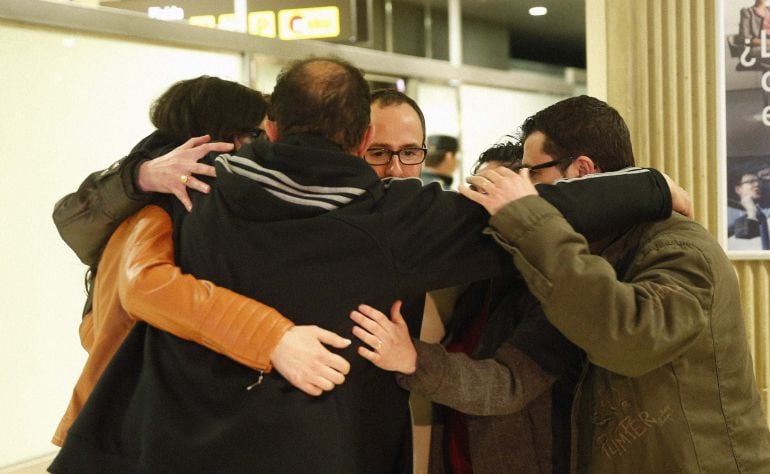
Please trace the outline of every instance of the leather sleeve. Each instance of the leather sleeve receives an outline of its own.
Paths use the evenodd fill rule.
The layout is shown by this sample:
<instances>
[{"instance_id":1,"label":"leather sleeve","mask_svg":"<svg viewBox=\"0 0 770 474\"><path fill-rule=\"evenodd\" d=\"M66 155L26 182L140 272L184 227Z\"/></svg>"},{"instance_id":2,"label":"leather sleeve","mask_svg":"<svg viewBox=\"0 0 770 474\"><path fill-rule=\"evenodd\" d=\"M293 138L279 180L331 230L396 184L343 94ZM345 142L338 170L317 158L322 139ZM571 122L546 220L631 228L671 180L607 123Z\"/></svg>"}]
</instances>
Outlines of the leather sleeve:
<instances>
[{"instance_id":1,"label":"leather sleeve","mask_svg":"<svg viewBox=\"0 0 770 474\"><path fill-rule=\"evenodd\" d=\"M173 256L172 225L169 216L158 206L147 206L125 223L134 226L124 245L118 284L122 305L131 316L184 339L191 340L256 370L271 370L270 354L283 336L294 324L273 308L224 288L183 273L175 264Z\"/></svg>"},{"instance_id":2,"label":"leather sleeve","mask_svg":"<svg viewBox=\"0 0 770 474\"><path fill-rule=\"evenodd\" d=\"M93 312L89 312L83 315L79 329L79 334L81 345L87 353L90 353L94 342L95 334L93 318Z\"/></svg>"}]
</instances>

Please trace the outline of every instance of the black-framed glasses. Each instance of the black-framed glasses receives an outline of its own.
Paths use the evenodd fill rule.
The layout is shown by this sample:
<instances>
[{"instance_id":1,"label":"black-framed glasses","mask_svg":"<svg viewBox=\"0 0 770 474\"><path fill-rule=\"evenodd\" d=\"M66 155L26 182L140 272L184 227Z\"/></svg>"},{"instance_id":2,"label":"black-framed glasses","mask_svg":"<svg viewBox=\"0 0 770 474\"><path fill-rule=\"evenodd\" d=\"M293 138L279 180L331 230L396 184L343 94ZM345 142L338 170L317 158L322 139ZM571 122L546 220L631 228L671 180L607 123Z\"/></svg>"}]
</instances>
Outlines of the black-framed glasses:
<instances>
[{"instance_id":1,"label":"black-framed glasses","mask_svg":"<svg viewBox=\"0 0 770 474\"><path fill-rule=\"evenodd\" d=\"M565 158L554 160L536 165L530 166L522 164L515 165L512 169L517 172L522 169L526 168L530 170L530 172L540 170L559 165L563 163L575 161L576 157L568 157Z\"/></svg>"},{"instance_id":2,"label":"black-framed glasses","mask_svg":"<svg viewBox=\"0 0 770 474\"><path fill-rule=\"evenodd\" d=\"M404 165L417 165L423 163L425 159L427 151L427 147L405 147L399 150L394 151L383 147L374 147L366 150L365 155L365 161L371 165L386 165L390 163L394 156L398 156L399 162Z\"/></svg>"}]
</instances>

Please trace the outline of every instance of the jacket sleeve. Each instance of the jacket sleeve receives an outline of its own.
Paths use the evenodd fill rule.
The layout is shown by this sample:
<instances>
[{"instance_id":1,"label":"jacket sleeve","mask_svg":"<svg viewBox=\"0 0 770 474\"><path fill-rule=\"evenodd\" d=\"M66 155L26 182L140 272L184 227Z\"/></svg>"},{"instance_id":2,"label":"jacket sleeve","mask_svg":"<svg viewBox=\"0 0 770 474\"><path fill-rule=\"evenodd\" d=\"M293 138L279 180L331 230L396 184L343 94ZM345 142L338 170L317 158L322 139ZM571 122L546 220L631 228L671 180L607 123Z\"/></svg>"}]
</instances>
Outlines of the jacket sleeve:
<instances>
[{"instance_id":1,"label":"jacket sleeve","mask_svg":"<svg viewBox=\"0 0 770 474\"><path fill-rule=\"evenodd\" d=\"M391 219L386 225L392 253L395 257L400 284L405 284L403 293L408 294L416 288L434 289L457 285L500 275L511 270L508 256L501 257L495 245L480 236L489 216L484 209L457 193L443 191L436 184L423 187L419 202L409 204L407 212L417 214L420 219ZM555 206L576 230L591 241L639 223L669 217L672 209L671 194L664 177L654 169L629 168L616 172L608 172L536 187L541 197ZM399 218L404 214L394 213Z\"/></svg>"},{"instance_id":2,"label":"jacket sleeve","mask_svg":"<svg viewBox=\"0 0 770 474\"><path fill-rule=\"evenodd\" d=\"M672 200L669 187L661 173L654 169L626 168L620 171L593 174L579 178L559 181L552 185L538 185L537 190L542 197L556 207L577 232L585 236L590 242L643 222L667 218L672 212Z\"/></svg>"},{"instance_id":3,"label":"jacket sleeve","mask_svg":"<svg viewBox=\"0 0 770 474\"><path fill-rule=\"evenodd\" d=\"M97 265L104 248L111 235L121 222L150 202L153 195L139 190L134 185L135 173L142 162L150 158L149 154L143 151L132 153L104 170L90 174L76 191L61 198L55 205L53 213L53 220L62 238L84 264L91 266Z\"/></svg>"},{"instance_id":4,"label":"jacket sleeve","mask_svg":"<svg viewBox=\"0 0 770 474\"><path fill-rule=\"evenodd\" d=\"M547 374L530 358L510 344L504 343L495 353L494 358L475 360L462 353L450 353L439 343L430 344L418 340L414 341L418 356L417 371L410 375L396 374L397 380L401 387L435 402L467 414L485 416L510 414L518 411L551 387L556 378Z\"/></svg>"},{"instance_id":5,"label":"jacket sleeve","mask_svg":"<svg viewBox=\"0 0 770 474\"><path fill-rule=\"evenodd\" d=\"M703 236L704 232L693 222L677 216L670 218L675 223L654 229L655 235L637 249L628 274L632 275L627 282L618 279L615 268L602 257L590 254L585 238L573 231L557 210L538 197L530 196L510 203L491 219L492 232L497 241L513 255L514 262L534 295L538 298L549 321L574 343L585 351L592 363L623 375L635 377L668 363L687 351L706 327L714 289L714 275L703 249L711 245ZM633 230L641 235L647 227L641 226Z\"/></svg>"},{"instance_id":6,"label":"jacket sleeve","mask_svg":"<svg viewBox=\"0 0 770 474\"><path fill-rule=\"evenodd\" d=\"M751 25L752 17L752 7L745 7L740 10L739 35L743 40L754 38L753 37Z\"/></svg>"},{"instance_id":7,"label":"jacket sleeve","mask_svg":"<svg viewBox=\"0 0 770 474\"><path fill-rule=\"evenodd\" d=\"M733 226L734 235L736 238L747 239L755 238L760 236L760 229L759 220L751 219L744 215L735 220Z\"/></svg>"},{"instance_id":8,"label":"jacket sleeve","mask_svg":"<svg viewBox=\"0 0 770 474\"><path fill-rule=\"evenodd\" d=\"M256 370L271 370L270 355L284 334L294 324L273 308L203 280L197 280L191 275L182 273L173 260L172 224L168 215L158 206L146 206L131 221L134 226L124 245L118 286L121 302L130 316L184 339L191 340Z\"/></svg>"}]
</instances>

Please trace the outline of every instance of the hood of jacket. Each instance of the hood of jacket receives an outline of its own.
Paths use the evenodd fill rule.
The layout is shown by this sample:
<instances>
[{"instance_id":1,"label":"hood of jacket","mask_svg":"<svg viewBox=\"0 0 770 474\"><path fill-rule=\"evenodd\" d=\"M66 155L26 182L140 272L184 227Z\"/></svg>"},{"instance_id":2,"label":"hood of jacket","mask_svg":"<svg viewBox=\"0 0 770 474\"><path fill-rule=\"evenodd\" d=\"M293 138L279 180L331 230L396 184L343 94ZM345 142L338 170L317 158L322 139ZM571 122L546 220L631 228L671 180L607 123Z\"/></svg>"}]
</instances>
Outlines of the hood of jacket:
<instances>
[{"instance_id":1,"label":"hood of jacket","mask_svg":"<svg viewBox=\"0 0 770 474\"><path fill-rule=\"evenodd\" d=\"M278 143L259 140L240 150L237 155L223 154L216 157L215 162L217 173L217 190L234 213L251 221L266 221L278 219L311 217L340 208L367 194L371 194L376 198L383 195L383 185L372 169L363 159L345 153L336 145L317 135L292 135ZM253 201L270 202L268 206L248 206Z\"/></svg>"}]
</instances>

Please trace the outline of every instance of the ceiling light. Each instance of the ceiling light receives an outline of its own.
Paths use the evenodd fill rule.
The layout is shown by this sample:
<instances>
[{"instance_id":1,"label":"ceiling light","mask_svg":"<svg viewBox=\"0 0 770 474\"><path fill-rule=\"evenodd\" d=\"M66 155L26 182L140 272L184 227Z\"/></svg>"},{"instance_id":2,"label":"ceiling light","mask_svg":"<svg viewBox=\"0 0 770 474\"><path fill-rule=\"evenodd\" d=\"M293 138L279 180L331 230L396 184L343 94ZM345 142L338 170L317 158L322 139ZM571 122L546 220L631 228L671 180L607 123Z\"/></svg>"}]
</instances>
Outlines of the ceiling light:
<instances>
[{"instance_id":1,"label":"ceiling light","mask_svg":"<svg viewBox=\"0 0 770 474\"><path fill-rule=\"evenodd\" d=\"M538 6L537 7L533 7L529 9L529 14L532 16L541 16L546 15L548 11L546 7Z\"/></svg>"}]
</instances>

